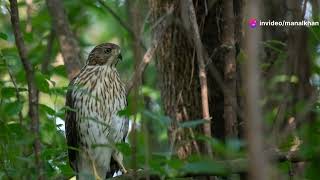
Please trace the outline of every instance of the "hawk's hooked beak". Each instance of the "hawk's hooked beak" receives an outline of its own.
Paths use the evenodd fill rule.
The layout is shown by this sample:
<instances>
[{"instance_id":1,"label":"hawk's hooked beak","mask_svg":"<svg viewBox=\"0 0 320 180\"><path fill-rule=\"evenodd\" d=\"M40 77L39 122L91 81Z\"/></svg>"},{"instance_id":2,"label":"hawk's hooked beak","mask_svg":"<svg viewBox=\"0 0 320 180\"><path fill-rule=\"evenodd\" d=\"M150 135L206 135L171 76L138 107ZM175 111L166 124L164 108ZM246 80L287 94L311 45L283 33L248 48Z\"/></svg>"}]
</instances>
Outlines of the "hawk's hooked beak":
<instances>
[{"instance_id":1,"label":"hawk's hooked beak","mask_svg":"<svg viewBox=\"0 0 320 180\"><path fill-rule=\"evenodd\" d=\"M122 60L122 55L120 53L118 56L118 59Z\"/></svg>"}]
</instances>

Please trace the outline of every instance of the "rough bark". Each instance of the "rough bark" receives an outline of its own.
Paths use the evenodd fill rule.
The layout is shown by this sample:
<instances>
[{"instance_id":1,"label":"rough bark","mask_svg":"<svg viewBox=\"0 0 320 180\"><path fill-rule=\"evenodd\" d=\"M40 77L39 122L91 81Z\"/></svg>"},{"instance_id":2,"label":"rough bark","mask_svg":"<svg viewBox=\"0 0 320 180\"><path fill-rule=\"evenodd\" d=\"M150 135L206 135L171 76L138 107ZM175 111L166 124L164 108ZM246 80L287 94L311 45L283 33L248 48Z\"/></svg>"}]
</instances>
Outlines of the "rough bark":
<instances>
[{"instance_id":1,"label":"rough bark","mask_svg":"<svg viewBox=\"0 0 320 180\"><path fill-rule=\"evenodd\" d=\"M233 123L232 132L237 136L237 128L237 90L236 81L238 81L235 60L237 54L235 46L240 46L241 36L242 8L242 1L234 3L236 7L231 9L230 14L240 21L233 28L233 32L240 36L231 35L232 41L230 45L231 52L224 47L225 39L227 42L229 38L223 39L223 24L222 20L223 14L222 1L210 1L206 3L205 1L193 1L196 13L200 36L202 41L206 58L210 58L209 62L205 62L207 76L208 86L209 113L212 117L211 127L213 136L224 139L225 135L225 118L232 119ZM200 118L201 117L198 111L201 104L201 96L197 93L201 93L200 81L195 78L199 72L198 67L199 64L196 49L192 49L196 44L193 40L193 33L190 26L184 24L186 17L177 2L164 1L160 2L153 2L152 0L151 5L154 19L159 18L171 5L175 7L174 14L176 23L167 30L164 41L161 45L160 49L157 53L157 67L160 75L159 81L165 112L177 122ZM190 144L190 134L187 132L179 131L177 126L173 124L170 130L171 143L175 143L176 137L179 141L188 142L178 150L187 155L192 152L196 152L196 145ZM229 54L233 68L225 74L226 65L225 60L225 53ZM225 85L232 88L231 93L224 94ZM203 133L202 129L196 129L196 133ZM231 18L228 23L236 23ZM203 152L203 144L200 143L201 151ZM231 80L223 78L232 76ZM225 109L225 98L228 98ZM224 34L231 33L228 27L228 32ZM182 1L181 4L187 4ZM227 113L229 110L231 114Z\"/></svg>"},{"instance_id":2,"label":"rough bark","mask_svg":"<svg viewBox=\"0 0 320 180\"><path fill-rule=\"evenodd\" d=\"M195 145L192 144L192 139L187 131L178 127L178 123L183 121L199 119L202 117L201 109L200 85L198 75L197 61L195 55L195 51L192 44L190 43L188 35L184 28L178 23L181 23L180 8L180 1L174 1L166 0L164 1L149 1L152 13L153 21L155 22L165 14L167 13L168 9L174 8L173 14L174 22L165 30L163 38L156 52L156 64L159 76L159 83L165 114L172 118L172 124L169 130L170 143L174 148L180 158L185 158L191 153L196 151Z\"/></svg>"},{"instance_id":3,"label":"rough bark","mask_svg":"<svg viewBox=\"0 0 320 180\"><path fill-rule=\"evenodd\" d=\"M243 91L243 87L241 70L240 65L241 67L241 61L240 63L241 58L239 55L241 50L243 49L243 40L244 30L243 25L244 20L243 18L245 2L244 0L234 0L234 14L235 18L234 22L235 26L235 48L236 54L235 52L236 58L236 90L237 98L236 96L237 101L236 110L238 112L243 112L244 102ZM241 113L237 113L237 117L238 133L239 138L244 138L244 120L242 117ZM245 24L244 27L246 27Z\"/></svg>"},{"instance_id":4,"label":"rough bark","mask_svg":"<svg viewBox=\"0 0 320 180\"><path fill-rule=\"evenodd\" d=\"M181 10L185 27L186 27L186 30L189 30L189 33L193 42L195 46L195 50L197 59L197 61L199 72L198 77L199 75L200 86L201 98L202 118L207 121L206 122L203 126L203 131L204 135L208 138L212 138L211 131L211 119L209 111L208 93L207 76L206 68L207 56L205 56L202 42L200 36L199 28L196 15L194 6L192 0L187 0L189 1L181 1L181 6L182 10ZM212 156L212 151L211 144L207 142L205 145L206 147L206 151L207 155Z\"/></svg>"},{"instance_id":5,"label":"rough bark","mask_svg":"<svg viewBox=\"0 0 320 180\"><path fill-rule=\"evenodd\" d=\"M47 5L53 24L54 30L58 39L60 48L64 61L64 62L68 76L70 80L78 74L81 68L84 63L84 61L81 56L80 48L76 39L70 27L69 22L62 3L60 0L46 0Z\"/></svg>"},{"instance_id":6,"label":"rough bark","mask_svg":"<svg viewBox=\"0 0 320 180\"><path fill-rule=\"evenodd\" d=\"M235 25L234 9L233 0L224 0L222 3L223 12L222 15L223 20L222 33L222 38L223 46L226 50L224 57L224 82L225 86L224 91L224 113L225 129L225 133L226 137L233 138L237 137L238 133L237 118L236 110L237 102L237 91L236 86L237 88L236 82L237 84L236 77L237 73L236 72L237 68L236 67L236 62L235 39Z\"/></svg>"},{"instance_id":7,"label":"rough bark","mask_svg":"<svg viewBox=\"0 0 320 180\"><path fill-rule=\"evenodd\" d=\"M20 24L18 7L17 0L10 0L10 8L11 22L16 44L20 58L24 68L26 75L28 90L28 104L29 106L28 115L31 120L31 130L35 137L34 144L35 163L38 177L38 179L43 179L42 172L42 165L40 156L41 154L41 146L39 134L39 111L38 106L39 96L39 92L36 86L35 80L35 76L34 67L28 59L28 53L24 41L20 28Z\"/></svg>"}]
</instances>

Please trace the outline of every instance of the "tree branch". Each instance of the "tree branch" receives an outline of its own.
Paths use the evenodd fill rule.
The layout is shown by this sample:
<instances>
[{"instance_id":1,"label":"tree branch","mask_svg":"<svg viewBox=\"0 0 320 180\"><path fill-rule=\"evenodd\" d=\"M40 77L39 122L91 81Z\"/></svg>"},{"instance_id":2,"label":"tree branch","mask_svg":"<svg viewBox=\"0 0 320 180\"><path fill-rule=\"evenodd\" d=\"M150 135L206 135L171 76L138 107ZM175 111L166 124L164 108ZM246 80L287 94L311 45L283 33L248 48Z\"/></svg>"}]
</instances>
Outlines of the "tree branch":
<instances>
[{"instance_id":1,"label":"tree branch","mask_svg":"<svg viewBox=\"0 0 320 180\"><path fill-rule=\"evenodd\" d=\"M158 24L159 27L155 34L156 34L150 46L144 55L142 60L138 66L137 67L131 79L127 84L127 86L126 91L128 95L132 89L136 84L140 82L144 71L147 66L152 58L160 42L163 37L163 35L167 28L169 23L171 23L170 19L168 19L169 16L168 15L172 14L173 10L173 8L171 8L168 13L167 17L167 19L163 20L160 24Z\"/></svg>"},{"instance_id":2,"label":"tree branch","mask_svg":"<svg viewBox=\"0 0 320 180\"><path fill-rule=\"evenodd\" d=\"M106 5L106 3L102 0L98 0L98 1L100 4L102 6L115 18L124 29L128 31L130 35L134 38L135 41L139 41L140 46L145 50L146 50L146 48L140 37L138 37L130 27L130 26L125 23L110 7Z\"/></svg>"},{"instance_id":3,"label":"tree branch","mask_svg":"<svg viewBox=\"0 0 320 180\"><path fill-rule=\"evenodd\" d=\"M60 49L61 52L63 57L65 66L67 71L68 77L70 80L78 74L84 63L84 61L81 56L80 48L74 35L70 27L69 22L62 3L60 0L46 0L47 5L49 12L50 15L53 22L53 26L57 37L59 41Z\"/></svg>"},{"instance_id":4,"label":"tree branch","mask_svg":"<svg viewBox=\"0 0 320 180\"><path fill-rule=\"evenodd\" d=\"M13 32L15 37L15 41L21 61L23 65L26 75L27 82L28 88L28 93L29 109L28 114L31 120L31 130L34 134L35 138L34 143L34 148L36 167L39 179L43 179L42 174L42 168L40 156L41 152L39 133L39 120L38 107L39 93L35 83L34 70L33 66L27 58L27 50L20 29L20 25L18 7L17 0L10 0L10 9L11 21Z\"/></svg>"},{"instance_id":5,"label":"tree branch","mask_svg":"<svg viewBox=\"0 0 320 180\"><path fill-rule=\"evenodd\" d=\"M14 86L16 95L16 98L19 103L21 103L20 92L19 94L19 89L15 80L8 64L7 65L7 61L4 59L3 59L5 64L8 69L8 72L10 79ZM20 110L18 114L19 118L19 123L22 124L23 118L22 112Z\"/></svg>"},{"instance_id":6,"label":"tree branch","mask_svg":"<svg viewBox=\"0 0 320 180\"><path fill-rule=\"evenodd\" d=\"M185 2L186 1L181 1L181 7L185 9L185 16L188 16L183 20L187 20L184 24L189 27L191 31L190 32L192 35L192 39L195 45L196 52L197 56L197 60L199 69L199 75L201 90L202 112L203 119L207 120L208 122L209 123L204 123L203 128L204 133L208 138L212 137L211 134L211 119L209 111L208 93L207 78L205 67L205 57L203 53L203 47L200 36L199 29L197 22L196 15L194 7L193 2L192 0L188 0ZM212 149L210 144L206 142L206 149L207 153L211 158L212 156Z\"/></svg>"}]
</instances>

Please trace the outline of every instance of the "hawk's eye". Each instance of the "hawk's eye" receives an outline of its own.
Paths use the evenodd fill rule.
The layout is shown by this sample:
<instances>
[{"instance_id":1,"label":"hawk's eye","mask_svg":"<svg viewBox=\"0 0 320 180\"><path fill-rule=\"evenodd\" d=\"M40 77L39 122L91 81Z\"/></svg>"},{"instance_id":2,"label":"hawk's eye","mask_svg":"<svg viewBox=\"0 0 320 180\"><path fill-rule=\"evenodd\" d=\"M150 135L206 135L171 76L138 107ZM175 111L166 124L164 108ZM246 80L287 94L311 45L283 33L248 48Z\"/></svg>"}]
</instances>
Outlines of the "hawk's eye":
<instances>
[{"instance_id":1,"label":"hawk's eye","mask_svg":"<svg viewBox=\"0 0 320 180\"><path fill-rule=\"evenodd\" d=\"M111 48L107 48L103 51L108 54L112 51Z\"/></svg>"}]
</instances>

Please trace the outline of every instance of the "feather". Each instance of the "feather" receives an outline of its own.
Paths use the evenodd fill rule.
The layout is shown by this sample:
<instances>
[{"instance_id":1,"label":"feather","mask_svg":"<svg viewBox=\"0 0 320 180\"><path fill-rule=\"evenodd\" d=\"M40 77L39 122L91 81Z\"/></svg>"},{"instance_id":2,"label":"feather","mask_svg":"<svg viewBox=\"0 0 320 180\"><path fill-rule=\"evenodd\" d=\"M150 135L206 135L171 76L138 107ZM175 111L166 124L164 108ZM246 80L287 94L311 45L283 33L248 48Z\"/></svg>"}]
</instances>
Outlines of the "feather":
<instances>
[{"instance_id":1,"label":"feather","mask_svg":"<svg viewBox=\"0 0 320 180\"><path fill-rule=\"evenodd\" d=\"M119 47L115 45L109 46L109 44L103 44L96 47L89 56L88 62L76 77L70 83L66 98L66 106L70 107L66 110L66 131L67 141L69 148L68 153L71 166L78 174L79 179L87 179L80 175L86 173L102 178L111 177L116 172L123 168L122 159L122 155L117 152L114 147L115 143L124 142L125 137L127 136L129 123L127 118L118 116L118 111L123 110L127 105L126 94L124 85L121 81L118 73L115 67L120 53ZM102 48L109 48L112 47L112 51L106 51ZM104 55L100 53L115 53L113 54ZM79 151L75 150L74 148L79 149Z\"/></svg>"}]
</instances>

